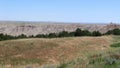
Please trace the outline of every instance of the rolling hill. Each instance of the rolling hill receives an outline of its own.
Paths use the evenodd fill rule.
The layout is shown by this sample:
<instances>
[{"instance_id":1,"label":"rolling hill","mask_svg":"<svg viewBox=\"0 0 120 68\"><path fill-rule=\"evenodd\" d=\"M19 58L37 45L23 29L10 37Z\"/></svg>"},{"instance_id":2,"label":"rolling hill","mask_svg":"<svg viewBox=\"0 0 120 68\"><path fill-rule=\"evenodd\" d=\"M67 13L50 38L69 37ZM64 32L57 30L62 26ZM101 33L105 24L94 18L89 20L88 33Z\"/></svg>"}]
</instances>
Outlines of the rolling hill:
<instances>
[{"instance_id":1,"label":"rolling hill","mask_svg":"<svg viewBox=\"0 0 120 68\"><path fill-rule=\"evenodd\" d=\"M45 65L46 67L47 68L54 66L51 68L57 68L55 67L64 63L71 62L71 61L73 62L79 59L81 64L77 65L76 66L76 62L73 68L80 68L78 67L86 68L85 66L87 65L88 61L85 61L88 59L88 55L96 54L99 53L103 53L108 50L110 49L110 47L109 45L113 43L114 38L111 36L104 36L100 37L76 37L62 38L44 39L40 38L23 39L13 40L1 41L0 44L0 66L3 66L3 68L8 68L6 67L12 68L16 68L17 65L17 68L23 67L27 67L29 66L33 68L37 68L37 66L40 67L40 66L44 68ZM82 60L82 64L81 62Z\"/></svg>"}]
</instances>

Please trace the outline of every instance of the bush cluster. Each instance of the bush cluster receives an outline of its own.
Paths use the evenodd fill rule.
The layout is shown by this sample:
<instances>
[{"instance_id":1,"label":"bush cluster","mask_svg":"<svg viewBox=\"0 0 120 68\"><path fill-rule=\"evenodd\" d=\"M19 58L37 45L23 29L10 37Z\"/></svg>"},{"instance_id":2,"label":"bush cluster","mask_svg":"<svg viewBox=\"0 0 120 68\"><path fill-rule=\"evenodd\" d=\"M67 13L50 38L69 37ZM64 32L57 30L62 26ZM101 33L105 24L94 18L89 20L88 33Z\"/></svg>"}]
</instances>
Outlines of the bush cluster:
<instances>
[{"instance_id":1,"label":"bush cluster","mask_svg":"<svg viewBox=\"0 0 120 68\"><path fill-rule=\"evenodd\" d=\"M113 47L120 47L120 43L115 43L109 46Z\"/></svg>"}]
</instances>

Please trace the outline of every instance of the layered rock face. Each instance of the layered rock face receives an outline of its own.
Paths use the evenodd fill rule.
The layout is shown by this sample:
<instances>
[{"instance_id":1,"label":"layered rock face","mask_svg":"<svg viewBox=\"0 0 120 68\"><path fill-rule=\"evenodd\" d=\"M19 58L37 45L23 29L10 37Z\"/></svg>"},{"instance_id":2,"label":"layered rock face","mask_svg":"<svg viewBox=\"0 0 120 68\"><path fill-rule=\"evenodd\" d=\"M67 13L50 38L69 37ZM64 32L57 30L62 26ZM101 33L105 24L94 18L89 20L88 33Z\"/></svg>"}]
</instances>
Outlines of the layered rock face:
<instances>
[{"instance_id":1,"label":"layered rock face","mask_svg":"<svg viewBox=\"0 0 120 68\"><path fill-rule=\"evenodd\" d=\"M44 34L53 33L57 33L63 31L67 31L69 32L74 31L78 28L80 28L84 30L88 30L92 32L93 31L101 31L99 32L104 33L108 31L109 30L117 28L120 28L120 25L116 24L84 24L68 23L58 23L52 22L54 23L49 22L51 23L47 22L23 22L7 21L0 21L0 33L2 33L15 36L22 34L29 35L27 36L31 35Z\"/></svg>"}]
</instances>

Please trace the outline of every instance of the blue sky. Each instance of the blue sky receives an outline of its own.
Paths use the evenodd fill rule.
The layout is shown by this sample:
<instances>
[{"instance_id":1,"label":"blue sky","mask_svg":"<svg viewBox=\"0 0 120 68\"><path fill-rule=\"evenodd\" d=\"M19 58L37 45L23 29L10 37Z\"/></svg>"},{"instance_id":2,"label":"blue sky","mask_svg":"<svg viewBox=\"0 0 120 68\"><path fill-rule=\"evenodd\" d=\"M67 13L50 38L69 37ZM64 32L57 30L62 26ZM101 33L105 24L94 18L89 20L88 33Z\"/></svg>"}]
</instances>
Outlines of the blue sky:
<instances>
[{"instance_id":1,"label":"blue sky","mask_svg":"<svg viewBox=\"0 0 120 68\"><path fill-rule=\"evenodd\" d=\"M74 22L91 23L108 23L112 22L116 23L120 23L120 0L0 0L0 20L7 20L24 21L47 21L64 22Z\"/></svg>"}]
</instances>

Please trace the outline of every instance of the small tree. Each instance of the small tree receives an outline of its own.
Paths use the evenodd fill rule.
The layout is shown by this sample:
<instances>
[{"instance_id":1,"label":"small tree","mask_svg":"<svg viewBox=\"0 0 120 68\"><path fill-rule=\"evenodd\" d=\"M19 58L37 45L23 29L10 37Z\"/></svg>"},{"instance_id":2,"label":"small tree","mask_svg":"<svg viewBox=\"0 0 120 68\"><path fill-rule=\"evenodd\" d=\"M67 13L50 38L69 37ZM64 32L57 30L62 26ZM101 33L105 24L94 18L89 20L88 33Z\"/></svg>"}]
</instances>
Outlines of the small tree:
<instances>
[{"instance_id":1,"label":"small tree","mask_svg":"<svg viewBox=\"0 0 120 68\"><path fill-rule=\"evenodd\" d=\"M114 29L113 32L114 35L120 35L120 29Z\"/></svg>"},{"instance_id":2,"label":"small tree","mask_svg":"<svg viewBox=\"0 0 120 68\"><path fill-rule=\"evenodd\" d=\"M34 37L38 38L47 38L48 36L44 34L39 34Z\"/></svg>"},{"instance_id":3,"label":"small tree","mask_svg":"<svg viewBox=\"0 0 120 68\"><path fill-rule=\"evenodd\" d=\"M66 31L63 31L59 33L58 36L59 37L68 37L69 35L70 34Z\"/></svg>"},{"instance_id":4,"label":"small tree","mask_svg":"<svg viewBox=\"0 0 120 68\"><path fill-rule=\"evenodd\" d=\"M69 32L69 36L72 37L76 36L75 35L75 32Z\"/></svg>"},{"instance_id":5,"label":"small tree","mask_svg":"<svg viewBox=\"0 0 120 68\"><path fill-rule=\"evenodd\" d=\"M23 34L22 34L17 37L19 38L27 38L27 36Z\"/></svg>"},{"instance_id":6,"label":"small tree","mask_svg":"<svg viewBox=\"0 0 120 68\"><path fill-rule=\"evenodd\" d=\"M0 36L0 41L4 40L4 34L1 33Z\"/></svg>"},{"instance_id":7,"label":"small tree","mask_svg":"<svg viewBox=\"0 0 120 68\"><path fill-rule=\"evenodd\" d=\"M30 35L29 38L34 38L34 35Z\"/></svg>"},{"instance_id":8,"label":"small tree","mask_svg":"<svg viewBox=\"0 0 120 68\"><path fill-rule=\"evenodd\" d=\"M92 36L101 36L102 34L98 31L93 31L92 34Z\"/></svg>"},{"instance_id":9,"label":"small tree","mask_svg":"<svg viewBox=\"0 0 120 68\"><path fill-rule=\"evenodd\" d=\"M110 30L105 33L105 34L109 35L113 34L113 30Z\"/></svg>"},{"instance_id":10,"label":"small tree","mask_svg":"<svg viewBox=\"0 0 120 68\"><path fill-rule=\"evenodd\" d=\"M79 28L77 28L75 32L75 36L83 36L84 35L81 29Z\"/></svg>"},{"instance_id":11,"label":"small tree","mask_svg":"<svg viewBox=\"0 0 120 68\"><path fill-rule=\"evenodd\" d=\"M91 32L90 32L87 30L83 30L82 32L83 36L91 36Z\"/></svg>"},{"instance_id":12,"label":"small tree","mask_svg":"<svg viewBox=\"0 0 120 68\"><path fill-rule=\"evenodd\" d=\"M51 33L47 36L50 38L56 38L57 37L56 33Z\"/></svg>"}]
</instances>

